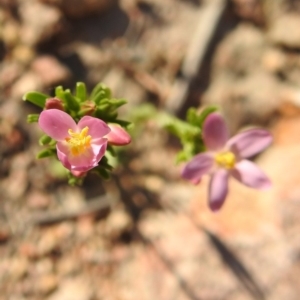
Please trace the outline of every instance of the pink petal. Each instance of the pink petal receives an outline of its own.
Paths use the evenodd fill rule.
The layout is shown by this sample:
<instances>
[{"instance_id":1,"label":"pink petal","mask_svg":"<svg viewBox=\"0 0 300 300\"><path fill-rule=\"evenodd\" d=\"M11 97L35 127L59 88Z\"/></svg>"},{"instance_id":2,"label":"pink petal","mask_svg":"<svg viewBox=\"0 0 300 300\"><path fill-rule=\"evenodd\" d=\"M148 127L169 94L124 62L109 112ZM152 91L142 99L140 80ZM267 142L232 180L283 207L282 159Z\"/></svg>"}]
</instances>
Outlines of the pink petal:
<instances>
[{"instance_id":1,"label":"pink petal","mask_svg":"<svg viewBox=\"0 0 300 300\"><path fill-rule=\"evenodd\" d=\"M107 140L105 138L96 140L96 143L92 143L90 148L86 150L83 154L77 156L73 156L70 152L68 145L63 142L57 142L57 154L60 161L62 162L63 166L71 171L76 171L85 172L97 166L99 162L104 155L106 150Z\"/></svg>"},{"instance_id":2,"label":"pink petal","mask_svg":"<svg viewBox=\"0 0 300 300\"><path fill-rule=\"evenodd\" d=\"M225 122L223 117L220 114L216 113L212 113L206 118L204 123L203 126L203 137L205 145L208 149L209 150L213 150L213 151L222 149L227 141L229 136L229 133Z\"/></svg>"},{"instance_id":3,"label":"pink petal","mask_svg":"<svg viewBox=\"0 0 300 300\"><path fill-rule=\"evenodd\" d=\"M200 183L201 182L201 178L197 179L193 180L193 179L189 181L193 184L196 185Z\"/></svg>"},{"instance_id":4,"label":"pink petal","mask_svg":"<svg viewBox=\"0 0 300 300\"><path fill-rule=\"evenodd\" d=\"M56 109L50 109L48 110L44 110L40 115L38 123L41 129L48 135L55 140L60 141L65 140L63 139L70 135L68 133L69 128L76 132L77 127L75 122L70 115L60 110Z\"/></svg>"},{"instance_id":5,"label":"pink petal","mask_svg":"<svg viewBox=\"0 0 300 300\"><path fill-rule=\"evenodd\" d=\"M120 146L129 144L131 142L131 138L127 131L120 126L116 124L110 124L108 125L111 130L106 136L107 140L108 138L108 143L112 144L113 145Z\"/></svg>"},{"instance_id":6,"label":"pink petal","mask_svg":"<svg viewBox=\"0 0 300 300\"><path fill-rule=\"evenodd\" d=\"M69 151L67 146L66 146L62 143L58 142L56 146L58 159L59 159L64 167L70 170L71 170L71 165L68 160L68 155L67 157L68 151Z\"/></svg>"},{"instance_id":7,"label":"pink petal","mask_svg":"<svg viewBox=\"0 0 300 300\"><path fill-rule=\"evenodd\" d=\"M93 141L92 147L94 152L96 156L96 159L97 163L101 160L104 155L106 151L107 145L107 140L103 138L103 139L100 140L100 139L94 142Z\"/></svg>"},{"instance_id":8,"label":"pink petal","mask_svg":"<svg viewBox=\"0 0 300 300\"><path fill-rule=\"evenodd\" d=\"M231 138L227 143L226 147L227 146L235 152L239 157L244 158L250 157L260 152L264 149L271 144L273 138L271 134L267 130L259 129L251 129L240 133Z\"/></svg>"},{"instance_id":9,"label":"pink petal","mask_svg":"<svg viewBox=\"0 0 300 300\"><path fill-rule=\"evenodd\" d=\"M228 192L228 180L229 174L227 170L223 169L218 169L212 176L209 187L209 206L211 210L215 212L219 210L222 206L224 202Z\"/></svg>"},{"instance_id":10,"label":"pink petal","mask_svg":"<svg viewBox=\"0 0 300 300\"><path fill-rule=\"evenodd\" d=\"M58 142L56 148L57 146L57 154L59 159L65 168L69 169L70 171L74 170L81 171L87 171L92 168L94 155L93 156L92 148L83 155L73 156L70 152L69 147L62 142Z\"/></svg>"},{"instance_id":11,"label":"pink petal","mask_svg":"<svg viewBox=\"0 0 300 300\"><path fill-rule=\"evenodd\" d=\"M78 172L85 173L94 168L99 164L95 163L91 165L77 166L72 166L72 171L71 169L72 174L74 172Z\"/></svg>"},{"instance_id":12,"label":"pink petal","mask_svg":"<svg viewBox=\"0 0 300 300\"><path fill-rule=\"evenodd\" d=\"M84 177L86 174L86 172L78 171L74 171L72 170L71 172L74 176L79 177Z\"/></svg>"},{"instance_id":13,"label":"pink petal","mask_svg":"<svg viewBox=\"0 0 300 300\"><path fill-rule=\"evenodd\" d=\"M78 124L78 128L81 130L87 126L89 128L88 133L92 138L92 139L96 139L101 138L106 135L110 132L110 129L107 124L103 121L99 119L89 116L84 116L79 122Z\"/></svg>"},{"instance_id":14,"label":"pink petal","mask_svg":"<svg viewBox=\"0 0 300 300\"><path fill-rule=\"evenodd\" d=\"M235 168L231 171L231 175L246 186L258 189L266 189L271 187L271 183L267 176L258 168L255 164L248 160L242 160L236 164Z\"/></svg>"},{"instance_id":15,"label":"pink petal","mask_svg":"<svg viewBox=\"0 0 300 300\"><path fill-rule=\"evenodd\" d=\"M202 153L197 155L189 162L188 162L182 171L182 177L186 179L191 181L194 184L199 182L202 176L210 171L213 166L214 162L214 160L211 154L207 153Z\"/></svg>"},{"instance_id":16,"label":"pink petal","mask_svg":"<svg viewBox=\"0 0 300 300\"><path fill-rule=\"evenodd\" d=\"M76 156L70 155L68 155L68 160L71 165L71 169L73 170L82 171L87 171L97 165L96 156L93 151L92 147L88 149L86 149L84 153Z\"/></svg>"}]
</instances>

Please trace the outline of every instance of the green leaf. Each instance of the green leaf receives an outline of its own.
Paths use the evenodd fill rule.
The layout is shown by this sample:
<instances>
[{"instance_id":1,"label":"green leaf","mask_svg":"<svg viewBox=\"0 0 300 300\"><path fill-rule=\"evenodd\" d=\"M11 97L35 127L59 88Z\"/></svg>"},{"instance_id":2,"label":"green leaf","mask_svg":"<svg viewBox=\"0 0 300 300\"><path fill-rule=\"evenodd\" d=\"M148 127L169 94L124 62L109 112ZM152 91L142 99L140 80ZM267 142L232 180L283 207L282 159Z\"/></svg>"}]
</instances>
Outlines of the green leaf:
<instances>
[{"instance_id":1,"label":"green leaf","mask_svg":"<svg viewBox=\"0 0 300 300\"><path fill-rule=\"evenodd\" d=\"M188 109L186 118L187 122L195 126L199 126L200 128L200 120L199 116L201 116L197 113L197 109L193 107L192 107Z\"/></svg>"},{"instance_id":2,"label":"green leaf","mask_svg":"<svg viewBox=\"0 0 300 300\"><path fill-rule=\"evenodd\" d=\"M188 123L177 118L166 113L162 113L160 114L159 114L158 118L160 125L166 129L172 134L176 136L182 140L189 140L195 138L193 137L198 137L200 138L201 129Z\"/></svg>"},{"instance_id":3,"label":"green leaf","mask_svg":"<svg viewBox=\"0 0 300 300\"><path fill-rule=\"evenodd\" d=\"M47 145L52 141L52 138L47 135L43 135L39 140L39 144L42 146Z\"/></svg>"},{"instance_id":4,"label":"green leaf","mask_svg":"<svg viewBox=\"0 0 300 300\"><path fill-rule=\"evenodd\" d=\"M218 110L219 109L215 106L209 106L205 108L200 112L198 112L196 108L192 107L193 108L188 109L186 118L188 122L189 123L195 126L202 128L204 122L207 116L212 113Z\"/></svg>"},{"instance_id":5,"label":"green leaf","mask_svg":"<svg viewBox=\"0 0 300 300\"><path fill-rule=\"evenodd\" d=\"M108 112L106 116L104 117L104 121L108 122L113 123L118 116L118 113L115 111L110 111L112 112Z\"/></svg>"},{"instance_id":6,"label":"green leaf","mask_svg":"<svg viewBox=\"0 0 300 300\"><path fill-rule=\"evenodd\" d=\"M56 97L64 101L65 103L66 101L63 88L62 86L57 86L55 89L55 93Z\"/></svg>"},{"instance_id":7,"label":"green leaf","mask_svg":"<svg viewBox=\"0 0 300 300\"><path fill-rule=\"evenodd\" d=\"M152 118L156 117L157 113L157 109L151 104L147 103L144 103L134 108L130 113L130 119L133 120L134 123L143 122L144 122Z\"/></svg>"},{"instance_id":8,"label":"green leaf","mask_svg":"<svg viewBox=\"0 0 300 300\"><path fill-rule=\"evenodd\" d=\"M127 100L125 99L118 99L112 98L114 99L109 99L109 104L115 108L115 109L120 107L127 103Z\"/></svg>"},{"instance_id":9,"label":"green leaf","mask_svg":"<svg viewBox=\"0 0 300 300\"><path fill-rule=\"evenodd\" d=\"M94 168L92 171L92 172L97 174L104 179L107 180L110 178L110 174L106 169L102 168L101 168L97 167L99 168Z\"/></svg>"},{"instance_id":10,"label":"green leaf","mask_svg":"<svg viewBox=\"0 0 300 300\"><path fill-rule=\"evenodd\" d=\"M97 106L97 110L102 111L107 111L110 107L109 103L105 102L107 103L101 103L101 104Z\"/></svg>"},{"instance_id":11,"label":"green leaf","mask_svg":"<svg viewBox=\"0 0 300 300\"><path fill-rule=\"evenodd\" d=\"M50 98L50 96L39 92L29 92L25 94L22 99L25 101L28 101L42 108L44 108L45 104L47 98Z\"/></svg>"},{"instance_id":12,"label":"green leaf","mask_svg":"<svg viewBox=\"0 0 300 300\"><path fill-rule=\"evenodd\" d=\"M91 100L95 101L94 100L94 99L99 92L101 92L103 94L103 98L111 98L111 90L103 83L101 82L97 84L92 91L90 96Z\"/></svg>"},{"instance_id":13,"label":"green leaf","mask_svg":"<svg viewBox=\"0 0 300 300\"><path fill-rule=\"evenodd\" d=\"M29 114L27 117L27 122L30 123L38 122L39 116L39 114Z\"/></svg>"},{"instance_id":14,"label":"green leaf","mask_svg":"<svg viewBox=\"0 0 300 300\"><path fill-rule=\"evenodd\" d=\"M82 102L84 102L86 100L87 96L86 89L86 85L82 82L77 82L76 85L76 97Z\"/></svg>"},{"instance_id":15,"label":"green leaf","mask_svg":"<svg viewBox=\"0 0 300 300\"><path fill-rule=\"evenodd\" d=\"M82 109L77 113L77 117L81 118L82 117L86 115L90 115L91 113L91 108L85 108L87 109Z\"/></svg>"},{"instance_id":16,"label":"green leaf","mask_svg":"<svg viewBox=\"0 0 300 300\"><path fill-rule=\"evenodd\" d=\"M73 175L70 173L69 172L68 179L68 184L71 186L81 186L83 182L83 179L85 178L81 177L77 177Z\"/></svg>"},{"instance_id":17,"label":"green leaf","mask_svg":"<svg viewBox=\"0 0 300 300\"><path fill-rule=\"evenodd\" d=\"M39 159L50 157L54 155L55 154L55 150L53 149L46 149L41 151L37 154L36 158Z\"/></svg>"},{"instance_id":18,"label":"green leaf","mask_svg":"<svg viewBox=\"0 0 300 300\"><path fill-rule=\"evenodd\" d=\"M79 103L77 99L77 98L72 95L70 90L68 89L64 91L64 96L66 103L67 107L71 110L76 112L79 111L80 107Z\"/></svg>"},{"instance_id":19,"label":"green leaf","mask_svg":"<svg viewBox=\"0 0 300 300\"><path fill-rule=\"evenodd\" d=\"M105 155L100 161L98 167L98 168L102 169L100 168L103 168L107 170L112 171L113 169L113 167L109 164L108 159Z\"/></svg>"},{"instance_id":20,"label":"green leaf","mask_svg":"<svg viewBox=\"0 0 300 300\"><path fill-rule=\"evenodd\" d=\"M218 107L214 106L209 106L205 108L201 111L199 118L199 126L202 128L204 122L207 116L212 113L216 111L218 111Z\"/></svg>"},{"instance_id":21,"label":"green leaf","mask_svg":"<svg viewBox=\"0 0 300 300\"><path fill-rule=\"evenodd\" d=\"M108 144L107 143L107 147L106 151L110 153L113 157L116 157L116 153L112 145Z\"/></svg>"},{"instance_id":22,"label":"green leaf","mask_svg":"<svg viewBox=\"0 0 300 300\"><path fill-rule=\"evenodd\" d=\"M176 159L176 163L184 162L188 160L187 154L183 151L181 151L177 153Z\"/></svg>"},{"instance_id":23,"label":"green leaf","mask_svg":"<svg viewBox=\"0 0 300 300\"><path fill-rule=\"evenodd\" d=\"M92 98L90 99L98 105L101 103L101 105L104 101L105 103L105 100L108 100L106 93L104 91L100 91Z\"/></svg>"}]
</instances>

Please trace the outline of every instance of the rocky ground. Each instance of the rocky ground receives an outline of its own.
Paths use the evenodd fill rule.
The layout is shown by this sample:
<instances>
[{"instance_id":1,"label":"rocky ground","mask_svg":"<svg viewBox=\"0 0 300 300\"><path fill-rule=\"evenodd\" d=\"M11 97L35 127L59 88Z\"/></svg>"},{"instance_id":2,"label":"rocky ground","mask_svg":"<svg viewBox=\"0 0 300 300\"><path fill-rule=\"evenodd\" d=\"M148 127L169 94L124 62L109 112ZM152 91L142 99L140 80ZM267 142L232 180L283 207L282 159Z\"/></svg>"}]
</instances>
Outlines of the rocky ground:
<instances>
[{"instance_id":1,"label":"rocky ground","mask_svg":"<svg viewBox=\"0 0 300 300\"><path fill-rule=\"evenodd\" d=\"M119 0L0 0L0 258L0 299L9 300L197 300L298 299L300 291L300 126L300 7L298 0L205 0ZM149 103L182 117L188 107L206 104L219 104L233 133L248 125L259 125L270 129L274 136L274 144L255 160L273 180L273 188L266 192L254 191L230 181L230 194L221 213L213 214L207 209L207 178L195 187L180 178L181 165L175 165L176 152L180 149L179 143L152 121L137 124L133 132L134 141L121 155L122 163L117 166L110 181L104 182L90 175L82 187L69 187L57 163L48 159L36 161L35 156L40 148L37 142L40 132L36 125L26 124L26 114L38 111L35 107L22 101L22 95L31 89L51 93L58 83L71 88L76 81L85 81L90 88L101 80L110 86L116 96L128 98L128 105L122 112L124 117L133 119L141 104Z\"/></svg>"}]
</instances>

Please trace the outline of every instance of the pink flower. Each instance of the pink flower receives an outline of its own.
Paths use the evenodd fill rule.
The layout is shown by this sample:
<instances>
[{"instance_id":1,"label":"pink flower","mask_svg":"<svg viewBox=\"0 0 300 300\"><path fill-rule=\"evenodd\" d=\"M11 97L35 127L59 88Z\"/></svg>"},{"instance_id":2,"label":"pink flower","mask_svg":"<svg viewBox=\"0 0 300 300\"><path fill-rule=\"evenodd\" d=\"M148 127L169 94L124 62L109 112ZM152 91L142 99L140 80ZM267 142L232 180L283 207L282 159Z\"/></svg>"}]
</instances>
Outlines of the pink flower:
<instances>
[{"instance_id":1,"label":"pink flower","mask_svg":"<svg viewBox=\"0 0 300 300\"><path fill-rule=\"evenodd\" d=\"M107 145L107 139L103 137L111 131L104 121L88 116L84 116L77 124L69 114L57 109L50 109L48 110L44 110L40 115L38 123L42 130L53 139L57 141L57 154L59 159L65 168L69 169L74 175L83 173L97 166L99 162L105 153Z\"/></svg>"},{"instance_id":2,"label":"pink flower","mask_svg":"<svg viewBox=\"0 0 300 300\"><path fill-rule=\"evenodd\" d=\"M117 124L108 124L108 125L111 130L105 137L107 138L109 144L111 144L116 146L120 146L129 144L131 142L131 138L127 131Z\"/></svg>"},{"instance_id":3,"label":"pink flower","mask_svg":"<svg viewBox=\"0 0 300 300\"><path fill-rule=\"evenodd\" d=\"M270 187L271 183L264 173L253 163L249 160L245 159L254 155L260 152L268 146L272 141L272 136L268 131L261 129L251 129L240 133L229 139L229 134L224 120L220 114L212 113L206 118L203 128L203 137L207 152L201 153L195 156L184 168L182 172L182 176L194 183L199 183L201 178L205 174L210 174L211 176L209 187L209 205L212 211L216 211L220 209L224 202L228 191L228 179L231 175L240 182L249 187L259 189L266 189Z\"/></svg>"}]
</instances>

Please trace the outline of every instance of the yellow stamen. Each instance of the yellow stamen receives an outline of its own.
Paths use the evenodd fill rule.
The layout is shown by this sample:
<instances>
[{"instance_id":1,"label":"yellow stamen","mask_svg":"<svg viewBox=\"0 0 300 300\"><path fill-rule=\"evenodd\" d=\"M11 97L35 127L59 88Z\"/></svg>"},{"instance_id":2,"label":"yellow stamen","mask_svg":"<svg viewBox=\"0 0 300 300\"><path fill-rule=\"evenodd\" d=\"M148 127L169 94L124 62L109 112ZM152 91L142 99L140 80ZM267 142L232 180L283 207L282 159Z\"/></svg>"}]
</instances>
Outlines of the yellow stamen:
<instances>
[{"instance_id":1,"label":"yellow stamen","mask_svg":"<svg viewBox=\"0 0 300 300\"><path fill-rule=\"evenodd\" d=\"M225 151L227 152L222 152L215 155L215 160L218 165L223 168L228 169L232 169L235 165L236 161L236 157L235 157L234 153L233 153L229 151Z\"/></svg>"},{"instance_id":2,"label":"yellow stamen","mask_svg":"<svg viewBox=\"0 0 300 300\"><path fill-rule=\"evenodd\" d=\"M70 150L72 155L77 156L85 152L87 148L91 147L90 146L91 136L86 134L88 134L89 127L84 127L86 128L82 129L80 133L73 132L72 128L68 130L70 137L65 138L66 142L69 144Z\"/></svg>"}]
</instances>

